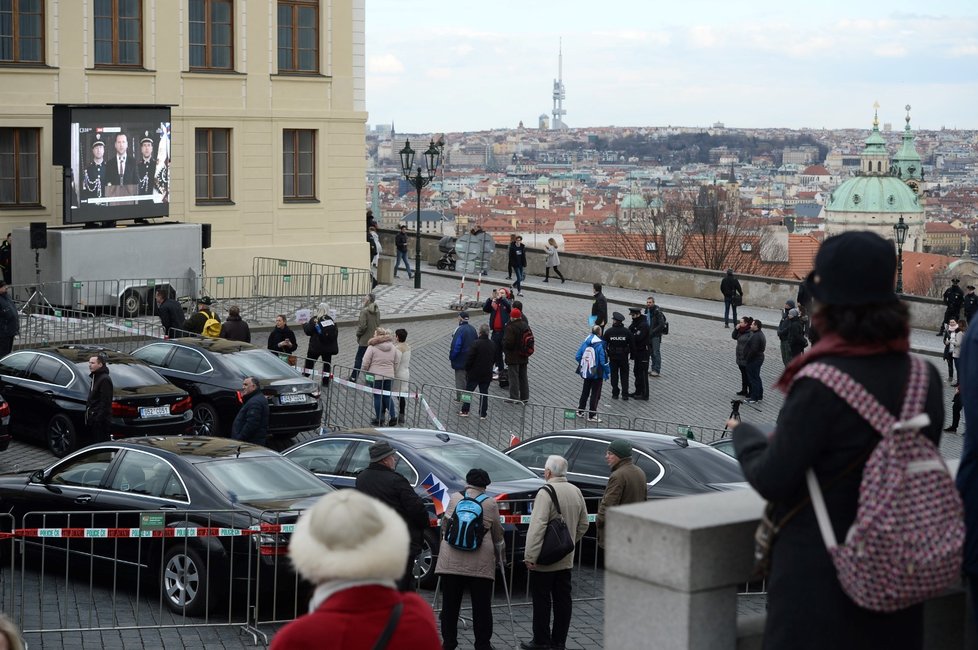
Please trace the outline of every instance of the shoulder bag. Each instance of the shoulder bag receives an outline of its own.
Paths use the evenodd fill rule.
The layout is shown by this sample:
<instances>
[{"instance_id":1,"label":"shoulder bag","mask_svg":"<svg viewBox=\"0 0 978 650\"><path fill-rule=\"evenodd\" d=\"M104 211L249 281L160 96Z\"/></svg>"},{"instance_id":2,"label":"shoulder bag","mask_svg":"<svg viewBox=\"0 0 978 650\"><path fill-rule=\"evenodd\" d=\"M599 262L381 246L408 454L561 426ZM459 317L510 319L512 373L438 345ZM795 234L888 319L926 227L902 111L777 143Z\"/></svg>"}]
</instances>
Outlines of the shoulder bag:
<instances>
[{"instance_id":1,"label":"shoulder bag","mask_svg":"<svg viewBox=\"0 0 978 650\"><path fill-rule=\"evenodd\" d=\"M575 543L563 517L555 490L551 485L545 485L541 489L546 491L552 501L557 512L557 516L551 519L546 525L543 542L537 560L537 564L548 565L556 563L574 550Z\"/></svg>"},{"instance_id":2,"label":"shoulder bag","mask_svg":"<svg viewBox=\"0 0 978 650\"><path fill-rule=\"evenodd\" d=\"M403 601L399 601L393 608L391 614L381 635L373 646L373 650L384 650L387 646L392 636L399 621L403 608Z\"/></svg>"}]
</instances>

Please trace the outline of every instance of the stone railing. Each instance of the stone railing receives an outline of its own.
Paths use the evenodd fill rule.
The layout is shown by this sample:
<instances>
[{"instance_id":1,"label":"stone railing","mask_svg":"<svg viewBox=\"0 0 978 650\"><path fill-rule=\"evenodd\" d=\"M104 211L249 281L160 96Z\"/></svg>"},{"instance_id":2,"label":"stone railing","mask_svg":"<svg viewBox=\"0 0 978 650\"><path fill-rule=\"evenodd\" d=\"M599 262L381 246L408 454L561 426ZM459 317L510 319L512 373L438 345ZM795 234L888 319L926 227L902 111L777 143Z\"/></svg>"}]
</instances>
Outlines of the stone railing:
<instances>
[{"instance_id":1,"label":"stone railing","mask_svg":"<svg viewBox=\"0 0 978 650\"><path fill-rule=\"evenodd\" d=\"M753 537L764 503L752 489L653 501L611 509L608 516L605 561L605 608L604 647L608 650L654 647L658 650L751 650L761 647L765 615L737 618L737 595L751 571L753 560ZM962 588L925 603L925 649L978 648Z\"/></svg>"}]
</instances>

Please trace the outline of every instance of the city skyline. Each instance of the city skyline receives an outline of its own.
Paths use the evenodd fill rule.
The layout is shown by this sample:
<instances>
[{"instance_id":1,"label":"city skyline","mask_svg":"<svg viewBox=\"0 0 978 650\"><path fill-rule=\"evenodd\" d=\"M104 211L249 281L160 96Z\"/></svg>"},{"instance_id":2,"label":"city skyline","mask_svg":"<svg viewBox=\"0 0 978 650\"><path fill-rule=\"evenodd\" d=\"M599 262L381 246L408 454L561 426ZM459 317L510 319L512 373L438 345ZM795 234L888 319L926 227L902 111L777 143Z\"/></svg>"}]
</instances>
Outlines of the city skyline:
<instances>
[{"instance_id":1,"label":"city skyline","mask_svg":"<svg viewBox=\"0 0 978 650\"><path fill-rule=\"evenodd\" d=\"M613 126L709 126L718 121L731 128L866 128L878 100L880 121L902 128L905 104L912 105L913 127L978 129L978 117L971 107L978 102L978 9L962 1L943 2L932 8L901 0L887 3L883 12L862 4L830 0L807 12L768 0L745 4L702 0L665 4L623 0L605 5L577 1L524 3L500 0L492 5L432 0L420 6L389 0L370 0L366 5L366 95L369 124L393 124L399 132L477 131L495 128L536 127L539 115L551 113L553 81L557 76L558 44L562 39L566 121L570 128Z\"/></svg>"}]
</instances>

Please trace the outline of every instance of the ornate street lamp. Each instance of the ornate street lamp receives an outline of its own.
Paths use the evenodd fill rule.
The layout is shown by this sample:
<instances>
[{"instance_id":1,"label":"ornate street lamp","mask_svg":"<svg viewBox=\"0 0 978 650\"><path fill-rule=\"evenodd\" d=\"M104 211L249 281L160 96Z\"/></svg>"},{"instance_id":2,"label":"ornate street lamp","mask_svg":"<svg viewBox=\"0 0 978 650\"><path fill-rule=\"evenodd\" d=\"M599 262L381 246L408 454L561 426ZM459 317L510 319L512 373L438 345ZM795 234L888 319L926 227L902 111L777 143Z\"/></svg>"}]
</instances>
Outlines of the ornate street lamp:
<instances>
[{"instance_id":1,"label":"ornate street lamp","mask_svg":"<svg viewBox=\"0 0 978 650\"><path fill-rule=\"evenodd\" d=\"M783 219L784 226L786 227L788 233L791 234L794 232L796 224L796 216L785 216Z\"/></svg>"},{"instance_id":2,"label":"ornate street lamp","mask_svg":"<svg viewBox=\"0 0 978 650\"><path fill-rule=\"evenodd\" d=\"M420 165L414 170L415 151L410 147L409 140L405 140L405 146L399 153L401 161L402 173L415 189L417 194L416 233L414 287L419 290L421 286L421 220L420 216L421 206L421 190L434 179L441 157L441 148L445 145L441 139L437 146L432 139L428 149L423 154L427 171L424 173Z\"/></svg>"},{"instance_id":3,"label":"ornate street lamp","mask_svg":"<svg viewBox=\"0 0 978 650\"><path fill-rule=\"evenodd\" d=\"M898 270L896 290L898 294L903 294L903 281L902 258L903 247L905 243L909 227L905 222L903 216L901 215L897 224L893 226L897 245L898 259Z\"/></svg>"}]
</instances>

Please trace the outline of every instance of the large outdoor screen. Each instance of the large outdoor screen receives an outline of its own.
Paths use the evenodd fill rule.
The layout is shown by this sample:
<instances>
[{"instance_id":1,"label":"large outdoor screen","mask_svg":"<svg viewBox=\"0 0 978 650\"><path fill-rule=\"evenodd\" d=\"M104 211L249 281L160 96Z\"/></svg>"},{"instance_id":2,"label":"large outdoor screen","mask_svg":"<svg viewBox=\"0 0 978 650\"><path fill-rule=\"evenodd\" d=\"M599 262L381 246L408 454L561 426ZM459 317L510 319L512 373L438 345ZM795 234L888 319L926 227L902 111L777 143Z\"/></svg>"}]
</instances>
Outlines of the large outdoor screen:
<instances>
[{"instance_id":1,"label":"large outdoor screen","mask_svg":"<svg viewBox=\"0 0 978 650\"><path fill-rule=\"evenodd\" d=\"M65 210L63 221L67 224L168 216L169 207L171 122L169 108L151 107L72 107L61 113L62 128L55 128L55 148L61 155L54 156L56 164L62 159L70 170L64 181L70 183L70 196L65 196L70 208ZM57 142L59 133L68 142Z\"/></svg>"}]
</instances>

